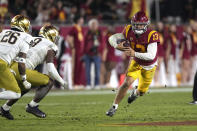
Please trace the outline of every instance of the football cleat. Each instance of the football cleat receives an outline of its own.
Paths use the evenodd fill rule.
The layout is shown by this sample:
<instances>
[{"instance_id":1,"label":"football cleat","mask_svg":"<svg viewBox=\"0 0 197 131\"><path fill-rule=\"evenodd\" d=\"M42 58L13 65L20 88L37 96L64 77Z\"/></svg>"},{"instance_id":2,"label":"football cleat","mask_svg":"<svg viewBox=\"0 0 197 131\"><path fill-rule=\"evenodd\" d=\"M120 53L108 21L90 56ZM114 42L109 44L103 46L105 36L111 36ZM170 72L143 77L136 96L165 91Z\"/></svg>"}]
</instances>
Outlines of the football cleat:
<instances>
[{"instance_id":1,"label":"football cleat","mask_svg":"<svg viewBox=\"0 0 197 131\"><path fill-rule=\"evenodd\" d=\"M190 104L197 105L197 101L193 101L188 104Z\"/></svg>"},{"instance_id":2,"label":"football cleat","mask_svg":"<svg viewBox=\"0 0 197 131\"><path fill-rule=\"evenodd\" d=\"M115 106L112 106L106 113L106 115L112 117L115 113L117 109L115 109Z\"/></svg>"},{"instance_id":3,"label":"football cleat","mask_svg":"<svg viewBox=\"0 0 197 131\"><path fill-rule=\"evenodd\" d=\"M7 118L9 120L14 120L14 118L12 114L11 115L10 111L5 111L1 106L0 111L0 115L3 117Z\"/></svg>"},{"instance_id":4,"label":"football cleat","mask_svg":"<svg viewBox=\"0 0 197 131\"><path fill-rule=\"evenodd\" d=\"M53 26L49 24L44 25L41 29L40 28L39 35L47 39L56 44L57 44L57 43L59 39L59 33L57 29Z\"/></svg>"},{"instance_id":5,"label":"football cleat","mask_svg":"<svg viewBox=\"0 0 197 131\"><path fill-rule=\"evenodd\" d=\"M22 15L17 15L13 17L11 21L11 28L16 28L20 30L21 31L28 33L30 32L30 22L28 18Z\"/></svg>"},{"instance_id":6,"label":"football cleat","mask_svg":"<svg viewBox=\"0 0 197 131\"><path fill-rule=\"evenodd\" d=\"M130 104L137 99L138 96L137 91L137 85L132 91L129 97L128 98L128 104Z\"/></svg>"},{"instance_id":7,"label":"football cleat","mask_svg":"<svg viewBox=\"0 0 197 131\"><path fill-rule=\"evenodd\" d=\"M36 116L36 117L45 118L46 116L47 115L38 108L39 106L32 107L28 104L26 107L26 112L30 113Z\"/></svg>"}]
</instances>

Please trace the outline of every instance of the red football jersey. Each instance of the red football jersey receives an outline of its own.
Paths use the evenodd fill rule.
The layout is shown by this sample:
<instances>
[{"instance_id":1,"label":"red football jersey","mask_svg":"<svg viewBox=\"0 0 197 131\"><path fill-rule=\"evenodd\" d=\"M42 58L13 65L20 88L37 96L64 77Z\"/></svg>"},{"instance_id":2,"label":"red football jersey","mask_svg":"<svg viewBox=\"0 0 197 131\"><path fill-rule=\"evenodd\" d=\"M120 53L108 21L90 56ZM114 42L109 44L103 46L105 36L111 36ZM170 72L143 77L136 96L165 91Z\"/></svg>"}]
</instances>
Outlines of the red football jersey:
<instances>
[{"instance_id":1,"label":"red football jersey","mask_svg":"<svg viewBox=\"0 0 197 131\"><path fill-rule=\"evenodd\" d=\"M183 33L183 35L181 39L181 45L180 45L182 49L183 47L183 52L182 59L190 59L191 49L191 45L192 47L191 43L188 42L189 36L189 34L185 33Z\"/></svg>"},{"instance_id":2,"label":"red football jersey","mask_svg":"<svg viewBox=\"0 0 197 131\"><path fill-rule=\"evenodd\" d=\"M131 48L135 50L135 52L145 53L147 52L147 48L149 44L155 42L160 43L160 40L159 35L156 31L149 29L147 29L147 31L139 36L138 38L136 34L135 35L131 27L131 25L127 25L123 31L123 33L126 39L130 42L131 46ZM152 60L146 60L140 59L136 57L134 57L134 59L138 64L146 66L153 64L155 61L156 63L157 57L157 52L156 55L154 59Z\"/></svg>"},{"instance_id":3,"label":"red football jersey","mask_svg":"<svg viewBox=\"0 0 197 131\"><path fill-rule=\"evenodd\" d=\"M177 42L177 38L175 34L173 33L170 34L168 39L170 40L171 48L170 54L172 55L175 60L176 56L176 52Z\"/></svg>"},{"instance_id":4,"label":"red football jersey","mask_svg":"<svg viewBox=\"0 0 197 131\"><path fill-rule=\"evenodd\" d=\"M158 56L161 57L165 57L165 45L164 36L162 32L157 32L159 33L160 43L159 45L158 43Z\"/></svg>"},{"instance_id":5,"label":"red football jersey","mask_svg":"<svg viewBox=\"0 0 197 131\"><path fill-rule=\"evenodd\" d=\"M80 56L83 55L84 45L84 33L82 29L83 28L76 25L74 25L70 30L68 34L68 35L73 36L74 40L74 47L76 50L76 54Z\"/></svg>"}]
</instances>

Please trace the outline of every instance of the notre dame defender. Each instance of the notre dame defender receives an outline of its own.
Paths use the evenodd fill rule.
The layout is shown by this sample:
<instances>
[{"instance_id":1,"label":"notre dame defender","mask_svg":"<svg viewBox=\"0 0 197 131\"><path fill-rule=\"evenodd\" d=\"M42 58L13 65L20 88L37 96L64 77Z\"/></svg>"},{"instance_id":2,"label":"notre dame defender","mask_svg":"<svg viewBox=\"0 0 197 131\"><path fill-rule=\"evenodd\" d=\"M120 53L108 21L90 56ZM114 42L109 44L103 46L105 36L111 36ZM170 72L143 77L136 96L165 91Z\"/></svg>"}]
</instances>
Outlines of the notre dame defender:
<instances>
[{"instance_id":1,"label":"notre dame defender","mask_svg":"<svg viewBox=\"0 0 197 131\"><path fill-rule=\"evenodd\" d=\"M13 59L17 56L18 56L18 62L19 76L22 81L21 84L27 89L31 88L31 84L26 80L25 67L26 52L27 53L29 49L29 45L32 44L32 36L28 34L30 27L30 21L25 17L21 15L17 15L11 19L11 29L7 29L3 30L0 34L0 88L4 88L6 90L2 92L0 92L0 99L16 99L21 97L21 89L20 89L14 76L11 72L10 69L10 65Z\"/></svg>"},{"instance_id":2,"label":"notre dame defender","mask_svg":"<svg viewBox=\"0 0 197 131\"><path fill-rule=\"evenodd\" d=\"M58 49L55 43L58 39L59 35L59 33L56 28L51 25L46 25L41 28L39 33L40 37L35 37L34 39L34 43L35 45L31 48L30 49L27 54L26 64L27 68L26 72L27 76L27 80L33 85L31 86L39 86L44 88L37 88L35 96L33 100L28 104L27 103L26 111L38 117L45 118L46 116L47 115L38 108L39 104L40 101L44 98L51 88L53 83L52 79L54 79L60 83L63 87L67 87L67 82L64 81L59 75L53 63L53 60L55 56ZM18 98L14 100L10 100L5 103L1 108L1 112L2 116L6 117L6 118L11 120L15 118L11 115L9 111L12 105L17 102ZM23 86L21 83L21 79L19 76L19 71L17 67L18 67L16 62L14 62L11 66L11 68L15 71L16 75L16 78L22 90L22 96L28 92L29 90L23 88ZM38 72L35 69L37 65L42 64L44 63L45 61L46 63L49 74L49 76L46 75Z\"/></svg>"}]
</instances>

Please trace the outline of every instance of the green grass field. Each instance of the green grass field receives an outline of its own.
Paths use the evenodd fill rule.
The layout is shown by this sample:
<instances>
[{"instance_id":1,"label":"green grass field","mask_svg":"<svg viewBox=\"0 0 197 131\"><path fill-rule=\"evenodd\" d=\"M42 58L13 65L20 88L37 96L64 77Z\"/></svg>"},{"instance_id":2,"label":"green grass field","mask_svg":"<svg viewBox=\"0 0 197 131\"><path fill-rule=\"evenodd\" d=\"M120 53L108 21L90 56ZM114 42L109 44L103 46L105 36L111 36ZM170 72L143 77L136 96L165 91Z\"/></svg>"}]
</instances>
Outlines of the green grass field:
<instances>
[{"instance_id":1,"label":"green grass field","mask_svg":"<svg viewBox=\"0 0 197 131\"><path fill-rule=\"evenodd\" d=\"M35 131L38 130L42 131L44 130L51 131L49 130L68 131L80 130L89 131L122 131L126 130L143 131L141 130L150 131L160 131L164 130L169 131L169 130L178 131L188 131L197 130L197 125L191 126L123 126L113 125L111 124L130 123L135 123L171 121L184 121L188 120L192 121L197 120L197 106L188 104L191 100L191 88L188 90L186 87L186 91L176 92L177 89L171 93L171 91L167 92L163 88L162 90L157 89L151 93L137 99L135 102L128 106L127 103L127 97L122 101L117 112L114 117L109 117L105 116L105 112L109 109L116 94L109 90L99 91L70 91L68 92L64 91L60 93L56 91L52 91L40 104L40 108L47 113L47 117L45 119L37 118L32 115L25 112L25 107L28 102L31 101L33 93L31 93L23 98L18 103L14 105L11 111L15 118L14 121L5 120L7 119L0 117L0 131L12 130L17 131L15 130L26 131L31 130ZM4 103L4 101L0 101L0 105ZM165 92L162 92L163 89Z\"/></svg>"}]
</instances>

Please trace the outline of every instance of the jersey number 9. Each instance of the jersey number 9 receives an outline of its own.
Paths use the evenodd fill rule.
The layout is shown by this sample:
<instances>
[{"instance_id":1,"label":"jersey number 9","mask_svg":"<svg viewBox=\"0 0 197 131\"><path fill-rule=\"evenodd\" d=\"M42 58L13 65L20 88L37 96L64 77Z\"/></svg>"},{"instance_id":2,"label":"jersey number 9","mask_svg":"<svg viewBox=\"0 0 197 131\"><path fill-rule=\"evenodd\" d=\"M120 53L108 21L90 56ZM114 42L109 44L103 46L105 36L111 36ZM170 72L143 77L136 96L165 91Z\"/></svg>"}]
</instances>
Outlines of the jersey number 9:
<instances>
[{"instance_id":1,"label":"jersey number 9","mask_svg":"<svg viewBox=\"0 0 197 131\"><path fill-rule=\"evenodd\" d=\"M10 44L15 44L15 43L17 40L17 36L20 36L20 33L10 31L6 31L8 32L5 32L5 34L1 40L1 42L8 42Z\"/></svg>"}]
</instances>

